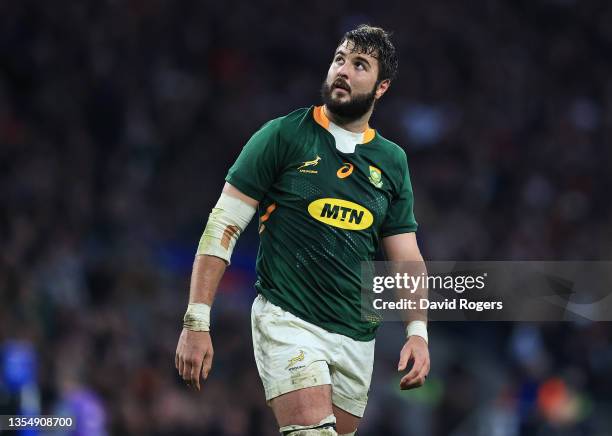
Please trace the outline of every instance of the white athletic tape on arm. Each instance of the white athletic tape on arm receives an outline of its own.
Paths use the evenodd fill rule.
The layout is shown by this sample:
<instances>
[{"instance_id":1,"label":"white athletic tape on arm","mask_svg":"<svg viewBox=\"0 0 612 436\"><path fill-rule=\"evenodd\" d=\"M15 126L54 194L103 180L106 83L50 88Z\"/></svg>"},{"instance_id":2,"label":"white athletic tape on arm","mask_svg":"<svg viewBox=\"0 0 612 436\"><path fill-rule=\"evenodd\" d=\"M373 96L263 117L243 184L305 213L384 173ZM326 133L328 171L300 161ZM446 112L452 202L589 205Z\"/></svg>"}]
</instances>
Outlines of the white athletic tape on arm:
<instances>
[{"instance_id":1,"label":"white athletic tape on arm","mask_svg":"<svg viewBox=\"0 0 612 436\"><path fill-rule=\"evenodd\" d=\"M199 242L197 253L199 255L204 254L218 257L226 261L228 265L236 242L241 233L246 227L255 213L256 208L237 198L222 193L217 203L210 214L206 227Z\"/></svg>"},{"instance_id":2,"label":"white athletic tape on arm","mask_svg":"<svg viewBox=\"0 0 612 436\"><path fill-rule=\"evenodd\" d=\"M428 339L427 324L423 321L416 320L418 321L412 321L407 325L406 330L406 337L415 336L419 336L424 339L426 343L428 343Z\"/></svg>"},{"instance_id":3,"label":"white athletic tape on arm","mask_svg":"<svg viewBox=\"0 0 612 436\"><path fill-rule=\"evenodd\" d=\"M200 303L189 303L188 307L183 319L183 327L192 331L210 331L210 307L208 304Z\"/></svg>"}]
</instances>

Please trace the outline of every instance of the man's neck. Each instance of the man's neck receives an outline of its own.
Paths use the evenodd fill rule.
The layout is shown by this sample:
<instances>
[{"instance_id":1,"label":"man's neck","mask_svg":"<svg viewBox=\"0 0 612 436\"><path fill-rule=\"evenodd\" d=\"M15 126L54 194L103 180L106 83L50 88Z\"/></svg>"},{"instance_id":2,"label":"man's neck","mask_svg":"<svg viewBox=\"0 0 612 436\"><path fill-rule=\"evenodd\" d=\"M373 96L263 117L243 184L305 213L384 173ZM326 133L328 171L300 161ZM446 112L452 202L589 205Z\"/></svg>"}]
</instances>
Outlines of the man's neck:
<instances>
[{"instance_id":1,"label":"man's neck","mask_svg":"<svg viewBox=\"0 0 612 436\"><path fill-rule=\"evenodd\" d=\"M373 106L361 117L357 119L351 120L347 120L340 117L335 114L331 111L324 105L323 109L328 119L335 124L340 127L351 132L357 133L361 133L365 132L369 128L368 123L373 111Z\"/></svg>"}]
</instances>

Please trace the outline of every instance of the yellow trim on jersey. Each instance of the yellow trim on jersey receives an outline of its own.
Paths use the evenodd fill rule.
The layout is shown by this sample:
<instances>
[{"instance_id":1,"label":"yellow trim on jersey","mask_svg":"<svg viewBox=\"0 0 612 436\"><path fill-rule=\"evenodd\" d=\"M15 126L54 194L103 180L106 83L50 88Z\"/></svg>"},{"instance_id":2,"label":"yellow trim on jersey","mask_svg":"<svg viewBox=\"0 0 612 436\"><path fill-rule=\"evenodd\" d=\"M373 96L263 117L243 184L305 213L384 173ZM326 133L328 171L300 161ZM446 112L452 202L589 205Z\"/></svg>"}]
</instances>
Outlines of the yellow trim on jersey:
<instances>
[{"instance_id":1,"label":"yellow trim on jersey","mask_svg":"<svg viewBox=\"0 0 612 436\"><path fill-rule=\"evenodd\" d=\"M313 111L313 115L316 122L320 125L327 130L329 129L329 120L324 112L323 107L324 106L316 106Z\"/></svg>"},{"instance_id":2,"label":"yellow trim on jersey","mask_svg":"<svg viewBox=\"0 0 612 436\"><path fill-rule=\"evenodd\" d=\"M329 130L329 125L330 121L326 114L323 106L315 106L313 113L314 120L320 125L327 130ZM375 136L376 131L368 126L367 130L363 134L363 140L362 144L365 144L373 140Z\"/></svg>"},{"instance_id":3,"label":"yellow trim on jersey","mask_svg":"<svg viewBox=\"0 0 612 436\"><path fill-rule=\"evenodd\" d=\"M364 133L363 144L367 143L373 140L375 136L375 130L371 128L368 128Z\"/></svg>"}]
</instances>

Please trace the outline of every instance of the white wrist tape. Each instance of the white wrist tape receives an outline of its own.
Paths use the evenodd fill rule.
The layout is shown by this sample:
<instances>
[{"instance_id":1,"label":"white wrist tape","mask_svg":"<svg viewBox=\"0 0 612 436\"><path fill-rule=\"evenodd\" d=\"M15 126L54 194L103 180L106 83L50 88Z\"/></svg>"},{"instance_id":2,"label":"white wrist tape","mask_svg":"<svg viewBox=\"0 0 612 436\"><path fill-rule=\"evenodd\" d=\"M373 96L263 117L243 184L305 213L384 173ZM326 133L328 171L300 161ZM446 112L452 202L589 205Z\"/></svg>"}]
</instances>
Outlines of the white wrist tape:
<instances>
[{"instance_id":1,"label":"white wrist tape","mask_svg":"<svg viewBox=\"0 0 612 436\"><path fill-rule=\"evenodd\" d=\"M199 242L197 253L199 255L204 254L218 257L226 261L229 266L231 256L236 242L241 233L246 227L255 213L256 209L252 206L237 198L222 193L217 203L210 214L206 227Z\"/></svg>"},{"instance_id":2,"label":"white wrist tape","mask_svg":"<svg viewBox=\"0 0 612 436\"><path fill-rule=\"evenodd\" d=\"M427 326L426 322L417 320L418 321L413 321L409 322L406 328L406 337L415 336L419 336L423 338L427 344L428 342L428 337Z\"/></svg>"},{"instance_id":3,"label":"white wrist tape","mask_svg":"<svg viewBox=\"0 0 612 436\"><path fill-rule=\"evenodd\" d=\"M192 331L210 331L210 311L211 309L209 305L202 303L189 303L188 307L183 319L183 327Z\"/></svg>"}]
</instances>

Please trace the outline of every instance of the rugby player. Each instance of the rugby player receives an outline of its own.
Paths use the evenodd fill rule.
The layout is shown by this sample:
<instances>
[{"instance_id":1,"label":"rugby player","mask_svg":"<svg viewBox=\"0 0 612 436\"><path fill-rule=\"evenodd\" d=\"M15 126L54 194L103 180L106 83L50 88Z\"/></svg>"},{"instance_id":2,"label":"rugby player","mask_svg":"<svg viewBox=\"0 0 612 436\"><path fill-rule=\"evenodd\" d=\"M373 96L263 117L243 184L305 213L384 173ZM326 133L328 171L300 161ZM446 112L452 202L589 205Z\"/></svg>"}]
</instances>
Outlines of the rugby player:
<instances>
[{"instance_id":1,"label":"rugby player","mask_svg":"<svg viewBox=\"0 0 612 436\"><path fill-rule=\"evenodd\" d=\"M380 243L391 261L423 261L415 237L417 226L413 212L413 194L404 150L368 125L376 103L388 90L397 70L398 58L388 33L380 28L362 25L342 36L321 89L323 105L298 110L268 122L252 136L229 171L220 198L213 209L199 244L191 278L189 302L174 361L182 378L197 391L211 370L213 355L209 320L216 289L230 259L235 242L254 214L258 212L260 241L257 265L256 297L251 313L254 354L268 404L272 407L282 435L301 436L330 435L354 435L366 406L373 365L375 334L379 321L364 321L360 315L360 262L373 260ZM426 323L422 320L408 320L406 341L400 353L398 371L407 371L400 383L401 390L422 386L430 369Z\"/></svg>"}]
</instances>

